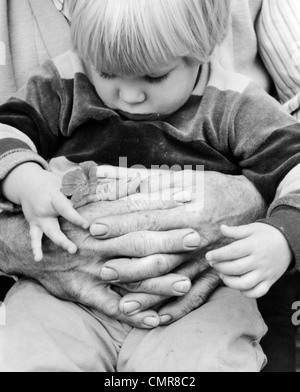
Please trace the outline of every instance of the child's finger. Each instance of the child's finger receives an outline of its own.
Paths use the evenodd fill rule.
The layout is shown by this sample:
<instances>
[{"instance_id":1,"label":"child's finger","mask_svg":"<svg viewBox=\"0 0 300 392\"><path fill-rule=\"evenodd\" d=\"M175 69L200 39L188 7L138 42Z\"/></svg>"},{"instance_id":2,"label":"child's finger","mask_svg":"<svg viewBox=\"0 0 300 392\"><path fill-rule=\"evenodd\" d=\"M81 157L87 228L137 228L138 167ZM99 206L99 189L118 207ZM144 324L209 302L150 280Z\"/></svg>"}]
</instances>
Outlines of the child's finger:
<instances>
[{"instance_id":1,"label":"child's finger","mask_svg":"<svg viewBox=\"0 0 300 392\"><path fill-rule=\"evenodd\" d=\"M237 240L241 240L246 238L252 235L253 233L253 229L251 225L240 226L236 227L230 227L226 225L222 225L221 227L221 231L224 236L231 239Z\"/></svg>"},{"instance_id":2,"label":"child's finger","mask_svg":"<svg viewBox=\"0 0 300 392\"><path fill-rule=\"evenodd\" d=\"M49 218L47 222L43 224L42 228L44 233L51 241L71 254L75 254L77 251L77 247L74 243L70 241L60 229L59 225L58 220L54 218Z\"/></svg>"},{"instance_id":3,"label":"child's finger","mask_svg":"<svg viewBox=\"0 0 300 392\"><path fill-rule=\"evenodd\" d=\"M246 291L242 291L242 294L247 298L252 299L256 299L264 297L268 292L270 289L271 285L266 282L262 282L254 288L250 290Z\"/></svg>"},{"instance_id":4,"label":"child's finger","mask_svg":"<svg viewBox=\"0 0 300 392\"><path fill-rule=\"evenodd\" d=\"M88 229L89 227L89 222L80 215L73 207L71 202L62 194L58 194L52 201L53 208L57 211L56 212L67 220L75 225L83 228L84 229Z\"/></svg>"},{"instance_id":5,"label":"child's finger","mask_svg":"<svg viewBox=\"0 0 300 392\"><path fill-rule=\"evenodd\" d=\"M31 224L30 229L31 245L35 261L38 262L42 261L43 259L42 244L43 232L41 228L37 226Z\"/></svg>"},{"instance_id":6,"label":"child's finger","mask_svg":"<svg viewBox=\"0 0 300 392\"><path fill-rule=\"evenodd\" d=\"M232 289L238 290L241 291L247 291L252 289L262 282L263 279L259 276L261 275L254 271L252 272L247 274L240 277L235 277L231 276L223 275L220 276L226 286Z\"/></svg>"},{"instance_id":7,"label":"child's finger","mask_svg":"<svg viewBox=\"0 0 300 392\"><path fill-rule=\"evenodd\" d=\"M233 243L229 245L213 251L209 252L206 256L206 260L211 264L220 262L236 260L244 258L251 255L251 249L246 240L242 240Z\"/></svg>"},{"instance_id":8,"label":"child's finger","mask_svg":"<svg viewBox=\"0 0 300 392\"><path fill-rule=\"evenodd\" d=\"M245 257L247 258L244 258L232 261L218 262L214 264L213 263L213 267L218 273L229 276L240 276L244 275L253 271L253 267L251 261L252 261L250 257Z\"/></svg>"}]
</instances>

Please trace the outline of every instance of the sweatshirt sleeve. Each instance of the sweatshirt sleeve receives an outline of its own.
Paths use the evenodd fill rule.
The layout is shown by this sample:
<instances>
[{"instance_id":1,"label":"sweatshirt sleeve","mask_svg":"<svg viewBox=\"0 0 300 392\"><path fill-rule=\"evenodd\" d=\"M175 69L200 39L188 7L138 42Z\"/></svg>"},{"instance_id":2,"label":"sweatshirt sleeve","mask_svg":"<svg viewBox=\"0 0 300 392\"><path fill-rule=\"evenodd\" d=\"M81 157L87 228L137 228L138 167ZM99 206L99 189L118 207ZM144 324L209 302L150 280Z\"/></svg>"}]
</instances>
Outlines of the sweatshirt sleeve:
<instances>
[{"instance_id":1,"label":"sweatshirt sleeve","mask_svg":"<svg viewBox=\"0 0 300 392\"><path fill-rule=\"evenodd\" d=\"M244 175L254 183L270 207L266 218L262 222L273 226L280 230L287 240L294 254L296 264L300 269L300 148L300 125L293 117L286 113L279 103L270 97L255 85L251 84L242 96L236 108L236 115L229 139L230 145L234 158L238 161Z\"/></svg>"},{"instance_id":2,"label":"sweatshirt sleeve","mask_svg":"<svg viewBox=\"0 0 300 392\"><path fill-rule=\"evenodd\" d=\"M13 97L6 103L0 107L0 181L4 180L7 175L16 167L21 164L27 162L35 162L40 165L45 169L48 169L48 160L56 151L60 141L63 137L61 131L63 124L67 122L67 118L70 111L67 106L63 83L52 61L48 61L31 76L22 90ZM6 204L0 194L0 209L11 209L11 205Z\"/></svg>"}]
</instances>

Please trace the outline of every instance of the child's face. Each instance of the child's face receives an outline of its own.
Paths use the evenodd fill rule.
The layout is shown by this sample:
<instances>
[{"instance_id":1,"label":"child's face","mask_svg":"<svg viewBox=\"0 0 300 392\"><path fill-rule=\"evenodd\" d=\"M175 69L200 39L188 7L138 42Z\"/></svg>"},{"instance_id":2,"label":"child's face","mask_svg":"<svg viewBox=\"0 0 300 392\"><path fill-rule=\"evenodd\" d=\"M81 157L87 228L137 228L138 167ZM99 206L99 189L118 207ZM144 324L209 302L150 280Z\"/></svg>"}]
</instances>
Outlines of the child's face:
<instances>
[{"instance_id":1,"label":"child's face","mask_svg":"<svg viewBox=\"0 0 300 392\"><path fill-rule=\"evenodd\" d=\"M122 115L132 120L154 120L167 115L174 113L186 103L195 87L199 70L199 64L182 58L180 58L165 66L155 70L152 74L143 76L131 77L127 77L119 75L111 75L101 72L100 74L96 72L93 66L88 65L89 76L99 96L106 106L114 110L120 111Z\"/></svg>"}]
</instances>

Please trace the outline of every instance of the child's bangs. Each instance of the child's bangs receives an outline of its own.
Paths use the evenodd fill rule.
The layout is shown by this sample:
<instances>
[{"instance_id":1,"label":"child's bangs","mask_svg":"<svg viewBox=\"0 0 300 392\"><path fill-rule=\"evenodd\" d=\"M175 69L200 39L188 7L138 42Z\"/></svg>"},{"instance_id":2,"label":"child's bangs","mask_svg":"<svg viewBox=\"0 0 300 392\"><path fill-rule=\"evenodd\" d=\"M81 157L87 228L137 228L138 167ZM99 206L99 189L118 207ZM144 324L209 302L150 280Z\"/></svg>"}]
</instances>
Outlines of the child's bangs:
<instances>
[{"instance_id":1,"label":"child's bangs","mask_svg":"<svg viewBox=\"0 0 300 392\"><path fill-rule=\"evenodd\" d=\"M85 60L89 59L93 64L96 70L110 74L127 76L156 74L158 68L167 66L174 60L180 57L188 57L203 63L207 61L216 43L218 43L226 30L229 12L229 0L101 0L95 1L77 0L81 6L77 6L72 19L72 29L74 41L80 54Z\"/></svg>"},{"instance_id":2,"label":"child's bangs","mask_svg":"<svg viewBox=\"0 0 300 392\"><path fill-rule=\"evenodd\" d=\"M170 7L170 3L175 4L185 3L181 0L177 1L159 0L150 1L144 0L117 0L115 1L100 1L101 5L90 19L88 30L85 41L77 34L76 41L79 51L83 58L89 58L97 70L110 74L127 76L152 74L156 72L158 67L170 64L175 58L188 56L193 51L199 55L199 46L195 41L195 37L191 33L188 21L181 7ZM79 17L83 17L82 13Z\"/></svg>"}]
</instances>

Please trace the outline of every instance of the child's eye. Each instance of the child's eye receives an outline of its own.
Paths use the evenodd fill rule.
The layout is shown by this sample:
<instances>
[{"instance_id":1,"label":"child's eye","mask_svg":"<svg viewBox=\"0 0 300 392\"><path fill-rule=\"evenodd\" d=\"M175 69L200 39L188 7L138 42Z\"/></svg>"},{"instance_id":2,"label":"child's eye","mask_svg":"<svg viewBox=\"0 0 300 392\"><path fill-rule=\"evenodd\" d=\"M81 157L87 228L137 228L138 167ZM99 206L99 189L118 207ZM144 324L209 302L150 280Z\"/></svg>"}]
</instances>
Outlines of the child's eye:
<instances>
[{"instance_id":1,"label":"child's eye","mask_svg":"<svg viewBox=\"0 0 300 392\"><path fill-rule=\"evenodd\" d=\"M159 77L155 77L145 76L145 79L148 83L153 84L158 84L163 82L169 77L169 73L168 73L164 75Z\"/></svg>"},{"instance_id":2,"label":"child's eye","mask_svg":"<svg viewBox=\"0 0 300 392\"><path fill-rule=\"evenodd\" d=\"M100 75L101 78L106 79L112 79L113 77L113 75L110 75L106 73L101 71L99 75Z\"/></svg>"}]
</instances>

